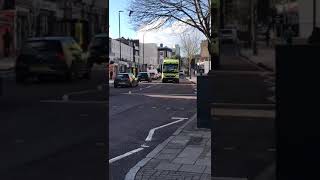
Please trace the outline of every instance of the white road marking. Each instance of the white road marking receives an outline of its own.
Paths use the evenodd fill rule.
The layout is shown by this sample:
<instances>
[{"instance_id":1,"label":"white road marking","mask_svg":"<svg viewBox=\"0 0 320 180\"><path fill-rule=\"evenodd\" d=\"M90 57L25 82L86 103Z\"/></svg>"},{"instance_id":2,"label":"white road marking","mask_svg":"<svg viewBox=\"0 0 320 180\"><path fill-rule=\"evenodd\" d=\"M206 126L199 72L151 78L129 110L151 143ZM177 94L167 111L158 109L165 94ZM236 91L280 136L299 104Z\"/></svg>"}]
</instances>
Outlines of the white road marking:
<instances>
[{"instance_id":1,"label":"white road marking","mask_svg":"<svg viewBox=\"0 0 320 180\"><path fill-rule=\"evenodd\" d=\"M192 99L194 100L198 98L192 94L192 96L187 96L173 95L147 95L145 96L152 97L161 98L176 99Z\"/></svg>"},{"instance_id":2,"label":"white road marking","mask_svg":"<svg viewBox=\"0 0 320 180\"><path fill-rule=\"evenodd\" d=\"M131 155L140 151L144 149L145 148L138 148L134 150L133 150L119 156L113 158L109 160L109 164L110 164L121 159Z\"/></svg>"},{"instance_id":3,"label":"white road marking","mask_svg":"<svg viewBox=\"0 0 320 180\"><path fill-rule=\"evenodd\" d=\"M142 145L141 146L141 147L146 148L151 146L149 146L144 144Z\"/></svg>"},{"instance_id":4,"label":"white road marking","mask_svg":"<svg viewBox=\"0 0 320 180\"><path fill-rule=\"evenodd\" d=\"M77 104L108 104L108 101L72 101L68 100L70 101L58 100L42 100L39 102L46 103L62 103Z\"/></svg>"},{"instance_id":5,"label":"white road marking","mask_svg":"<svg viewBox=\"0 0 320 180\"><path fill-rule=\"evenodd\" d=\"M156 109L158 107L152 107L152 109Z\"/></svg>"},{"instance_id":6,"label":"white road marking","mask_svg":"<svg viewBox=\"0 0 320 180\"><path fill-rule=\"evenodd\" d=\"M155 131L164 127L180 122L185 120L189 118L172 117L171 119L180 119L178 120L173 122L157 127L150 130L148 135L146 139L145 138L145 142L146 140L147 142L152 140L152 137Z\"/></svg>"}]
</instances>

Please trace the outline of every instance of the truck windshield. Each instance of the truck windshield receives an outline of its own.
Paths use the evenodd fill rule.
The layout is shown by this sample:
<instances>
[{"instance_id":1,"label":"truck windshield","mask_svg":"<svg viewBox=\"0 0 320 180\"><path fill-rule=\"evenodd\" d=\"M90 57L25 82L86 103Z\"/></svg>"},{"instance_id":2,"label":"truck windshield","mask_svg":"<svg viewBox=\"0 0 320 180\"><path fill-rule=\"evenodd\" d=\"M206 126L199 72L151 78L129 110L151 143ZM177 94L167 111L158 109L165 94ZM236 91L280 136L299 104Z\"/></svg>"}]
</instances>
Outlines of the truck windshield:
<instances>
[{"instance_id":1,"label":"truck windshield","mask_svg":"<svg viewBox=\"0 0 320 180\"><path fill-rule=\"evenodd\" d=\"M166 73L173 73L178 72L178 64L164 64L163 67L163 72Z\"/></svg>"}]
</instances>

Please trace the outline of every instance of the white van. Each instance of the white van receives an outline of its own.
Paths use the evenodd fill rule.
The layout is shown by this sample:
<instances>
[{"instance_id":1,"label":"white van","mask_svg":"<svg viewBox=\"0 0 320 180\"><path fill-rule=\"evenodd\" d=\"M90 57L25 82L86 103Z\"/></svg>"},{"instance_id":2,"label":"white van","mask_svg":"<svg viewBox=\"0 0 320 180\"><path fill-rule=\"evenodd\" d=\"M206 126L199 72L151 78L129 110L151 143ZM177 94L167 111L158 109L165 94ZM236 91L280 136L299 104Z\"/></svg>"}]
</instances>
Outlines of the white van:
<instances>
[{"instance_id":1,"label":"white van","mask_svg":"<svg viewBox=\"0 0 320 180\"><path fill-rule=\"evenodd\" d=\"M155 80L159 79L160 75L157 70L158 69L148 69L147 72L149 72L151 76L151 78Z\"/></svg>"}]
</instances>

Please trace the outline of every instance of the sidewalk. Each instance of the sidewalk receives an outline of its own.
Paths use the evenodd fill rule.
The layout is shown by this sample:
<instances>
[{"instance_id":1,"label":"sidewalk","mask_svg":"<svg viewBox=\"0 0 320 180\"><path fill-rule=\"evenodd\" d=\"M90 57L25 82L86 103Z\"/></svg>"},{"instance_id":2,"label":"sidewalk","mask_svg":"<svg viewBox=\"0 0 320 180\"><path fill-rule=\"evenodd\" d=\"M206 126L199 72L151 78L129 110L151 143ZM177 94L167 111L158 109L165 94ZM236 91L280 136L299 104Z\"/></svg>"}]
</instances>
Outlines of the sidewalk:
<instances>
[{"instance_id":1,"label":"sidewalk","mask_svg":"<svg viewBox=\"0 0 320 180\"><path fill-rule=\"evenodd\" d=\"M247 49L241 48L240 52L241 56L243 56L247 59L256 64L263 69L266 70L275 72L275 49L271 47L267 47L263 46L265 47L259 47L258 50L258 54L257 56L253 55L253 50L249 48Z\"/></svg>"},{"instance_id":2,"label":"sidewalk","mask_svg":"<svg viewBox=\"0 0 320 180\"><path fill-rule=\"evenodd\" d=\"M7 71L13 69L15 65L15 57L8 57L6 58L0 58L0 71Z\"/></svg>"},{"instance_id":3,"label":"sidewalk","mask_svg":"<svg viewBox=\"0 0 320 180\"><path fill-rule=\"evenodd\" d=\"M182 180L186 179L195 180L207 180L211 179L211 131L208 129L198 129L196 126L196 115L191 119L177 130L174 134L161 144L159 145L134 167L130 170L126 176L125 180L134 180L157 179L161 180L176 179Z\"/></svg>"},{"instance_id":4,"label":"sidewalk","mask_svg":"<svg viewBox=\"0 0 320 180\"><path fill-rule=\"evenodd\" d=\"M187 80L195 84L197 84L197 78L198 77L195 76L191 77L191 80L190 77L186 77Z\"/></svg>"},{"instance_id":5,"label":"sidewalk","mask_svg":"<svg viewBox=\"0 0 320 180\"><path fill-rule=\"evenodd\" d=\"M276 57L275 49L275 45L272 46L270 42L270 47L267 47L265 43L266 42L259 41L257 42L258 50L258 55L256 56L253 55L253 51L252 48L240 48L240 55L244 57L254 63L261 67L264 70L276 72L276 61L275 57ZM294 37L293 42L294 45L305 44L307 43L307 39L299 38L295 38ZM280 39L276 39L278 40L274 40L274 44L281 44L285 43Z\"/></svg>"}]
</instances>

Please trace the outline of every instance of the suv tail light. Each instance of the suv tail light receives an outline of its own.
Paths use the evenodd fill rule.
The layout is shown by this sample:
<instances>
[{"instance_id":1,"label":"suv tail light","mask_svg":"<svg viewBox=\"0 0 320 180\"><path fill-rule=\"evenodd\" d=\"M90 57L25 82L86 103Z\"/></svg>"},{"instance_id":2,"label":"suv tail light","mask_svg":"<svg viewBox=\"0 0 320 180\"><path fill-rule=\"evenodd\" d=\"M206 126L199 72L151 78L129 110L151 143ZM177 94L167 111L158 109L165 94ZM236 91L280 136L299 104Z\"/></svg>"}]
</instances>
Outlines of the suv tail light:
<instances>
[{"instance_id":1,"label":"suv tail light","mask_svg":"<svg viewBox=\"0 0 320 180\"><path fill-rule=\"evenodd\" d=\"M57 56L59 60L64 61L65 61L65 58L63 53L57 53L56 56Z\"/></svg>"}]
</instances>

